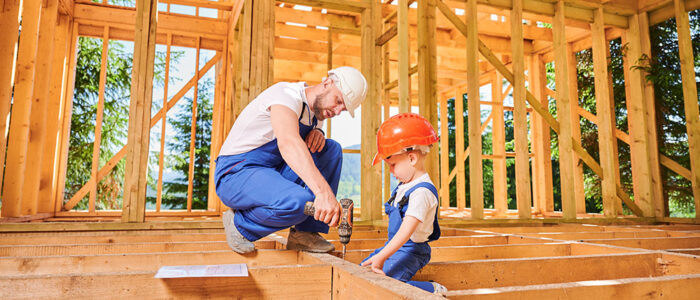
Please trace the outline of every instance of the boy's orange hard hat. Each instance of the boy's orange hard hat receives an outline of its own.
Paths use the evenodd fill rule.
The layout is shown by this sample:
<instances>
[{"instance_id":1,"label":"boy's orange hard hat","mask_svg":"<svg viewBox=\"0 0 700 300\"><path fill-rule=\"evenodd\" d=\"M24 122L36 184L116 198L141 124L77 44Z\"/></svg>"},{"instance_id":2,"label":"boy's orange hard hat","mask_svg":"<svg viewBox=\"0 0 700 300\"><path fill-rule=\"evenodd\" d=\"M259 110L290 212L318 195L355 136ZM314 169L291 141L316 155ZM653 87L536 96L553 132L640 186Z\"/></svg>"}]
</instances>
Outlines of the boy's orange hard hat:
<instances>
[{"instance_id":1,"label":"boy's orange hard hat","mask_svg":"<svg viewBox=\"0 0 700 300\"><path fill-rule=\"evenodd\" d=\"M438 137L436 132L428 120L418 114L412 113L402 113L393 116L381 124L377 134L377 147L378 151L374 158L372 165L375 165L387 157L397 153L408 147L419 145L423 145L428 146L438 141Z\"/></svg>"}]
</instances>

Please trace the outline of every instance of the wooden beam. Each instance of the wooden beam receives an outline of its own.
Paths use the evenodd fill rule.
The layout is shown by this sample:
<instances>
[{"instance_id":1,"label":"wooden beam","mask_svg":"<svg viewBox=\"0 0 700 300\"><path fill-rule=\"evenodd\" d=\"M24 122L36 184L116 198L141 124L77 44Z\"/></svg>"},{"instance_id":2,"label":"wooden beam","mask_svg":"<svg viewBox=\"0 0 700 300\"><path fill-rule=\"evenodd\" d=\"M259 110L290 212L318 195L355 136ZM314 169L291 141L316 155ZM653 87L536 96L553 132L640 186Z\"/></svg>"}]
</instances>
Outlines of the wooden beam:
<instances>
[{"instance_id":1,"label":"wooden beam","mask_svg":"<svg viewBox=\"0 0 700 300\"><path fill-rule=\"evenodd\" d=\"M434 128L438 129L437 100L437 53L435 33L436 27L435 21L436 17L436 9L434 1L420 1L418 4L418 56L417 65L418 69L419 111L422 116L426 117ZM431 178L437 179L439 174L439 163L437 147L427 155L426 164L426 170Z\"/></svg>"},{"instance_id":2,"label":"wooden beam","mask_svg":"<svg viewBox=\"0 0 700 300\"><path fill-rule=\"evenodd\" d=\"M440 169L440 206L443 208L450 208L450 191L449 187L450 183L449 176L450 171L449 168L449 141L448 116L448 107L447 109L448 97L445 95L441 95L440 100L440 159L441 168Z\"/></svg>"},{"instance_id":3,"label":"wooden beam","mask_svg":"<svg viewBox=\"0 0 700 300\"><path fill-rule=\"evenodd\" d=\"M10 132L8 140L7 160L5 164L5 170L6 174L3 187L3 199L1 217L19 217L22 213L21 209L24 197L23 193L26 167L28 158L28 148L30 137L30 127L32 104L32 96L34 88L37 48L41 7L43 3L32 1L25 1L22 8L22 34L20 38L16 65L17 73L15 80L12 111L12 117L10 121Z\"/></svg>"},{"instance_id":4,"label":"wooden beam","mask_svg":"<svg viewBox=\"0 0 700 300\"><path fill-rule=\"evenodd\" d=\"M588 239L582 240L582 242L611 245L623 247L636 248L640 248L654 250L674 249L681 248L695 248L700 247L700 237L661 237L657 238L631 238L609 239Z\"/></svg>"},{"instance_id":5,"label":"wooden beam","mask_svg":"<svg viewBox=\"0 0 700 300\"><path fill-rule=\"evenodd\" d=\"M47 113L49 102L49 88L51 72L53 62L54 36L58 11L58 0L51 0L46 2L41 12L37 49L42 49L42 55L36 55L36 69L45 71L35 72L34 85L32 93L32 106L30 126L29 132L30 136L27 150L31 157L27 162L24 181L25 180L21 212L22 215L33 215L37 213L40 201L48 201L52 199L39 199L39 193L41 182L45 180L41 175L44 156L44 151L47 129L52 124L47 124Z\"/></svg>"},{"instance_id":6,"label":"wooden beam","mask_svg":"<svg viewBox=\"0 0 700 300\"><path fill-rule=\"evenodd\" d=\"M594 13L594 17L595 21L592 25L593 57L595 78L595 93L597 112L600 117L598 124L598 130L601 167L604 175L601 181L603 201L603 211L606 216L611 217L618 215L617 206L615 205L616 197L616 172L614 156L616 154L614 140L614 114L612 102L608 81L608 62L607 55L609 46L604 33L603 15L601 9L597 9Z\"/></svg>"},{"instance_id":7,"label":"wooden beam","mask_svg":"<svg viewBox=\"0 0 700 300\"><path fill-rule=\"evenodd\" d=\"M679 53L684 101L690 160L692 176L691 180L695 207L700 207L700 110L698 106L698 95L695 77L695 71L694 59L688 13L686 11L684 1L678 0L674 0L675 15L676 19L678 38ZM700 221L700 210L696 210L696 221Z\"/></svg>"},{"instance_id":8,"label":"wooden beam","mask_svg":"<svg viewBox=\"0 0 700 300\"><path fill-rule=\"evenodd\" d=\"M302 5L328 9L359 13L363 12L365 9L369 8L369 3L366 1L354 1L332 0L284 0L281 2L292 4L298 4Z\"/></svg>"},{"instance_id":9,"label":"wooden beam","mask_svg":"<svg viewBox=\"0 0 700 300\"><path fill-rule=\"evenodd\" d=\"M399 75L398 77L399 99L399 113L411 112L411 103L409 87L410 83L409 72L409 68L411 64L409 58L408 14L408 7L407 0L398 0L398 13L397 17L398 21L397 25L398 39L398 49L399 53L398 66Z\"/></svg>"},{"instance_id":10,"label":"wooden beam","mask_svg":"<svg viewBox=\"0 0 700 300\"><path fill-rule=\"evenodd\" d=\"M361 27L362 37L362 47L361 51L362 63L361 70L368 83L368 95L361 108L362 139L361 160L361 178L362 220L381 220L381 176L377 166L372 168L371 164L376 151L376 136L380 123L380 101L382 94L382 77L381 68L382 48L375 43L376 39L381 33L381 13L379 4L371 0L370 7L362 12L362 23Z\"/></svg>"},{"instance_id":11,"label":"wooden beam","mask_svg":"<svg viewBox=\"0 0 700 300\"><path fill-rule=\"evenodd\" d=\"M658 153L658 149L649 149L648 120L648 115L646 111L646 95L645 91L646 79L644 71L632 67L642 58L640 19L639 15L632 15L630 19L630 26L623 36L628 48L624 62L626 97L627 101L628 123L630 138L630 148L634 197L634 201L641 209L645 217L655 216L655 203L653 196L652 172L650 162L652 158L651 152Z\"/></svg>"},{"instance_id":12,"label":"wooden beam","mask_svg":"<svg viewBox=\"0 0 700 300\"><path fill-rule=\"evenodd\" d=\"M533 195L535 208L540 212L553 211L553 184L551 162L551 148L550 129L547 124L539 114L531 114L531 122L533 137L532 145L535 156L533 160ZM548 99L545 94L546 86L546 71L545 66L539 55L533 55L531 59L531 65L529 69L529 73L530 77L529 81L531 90L538 100L535 101L542 101L541 105L548 105Z\"/></svg>"},{"instance_id":13,"label":"wooden beam","mask_svg":"<svg viewBox=\"0 0 700 300\"><path fill-rule=\"evenodd\" d=\"M465 156L465 152L470 150L464 150L464 111L464 94L458 87L454 90L454 94L455 138L455 166L454 168L456 172L456 192L457 208L461 209L466 208L466 196L465 163L467 156Z\"/></svg>"},{"instance_id":14,"label":"wooden beam","mask_svg":"<svg viewBox=\"0 0 700 300\"><path fill-rule=\"evenodd\" d=\"M562 209L565 218L570 219L576 218L576 207L573 163L574 165L573 154L571 116L571 101L569 91L569 65L567 57L567 50L564 23L565 19L564 10L564 4L563 0L559 0L555 5L555 13L553 25L555 61L556 95L558 116L560 123L560 129L558 133L561 189Z\"/></svg>"},{"instance_id":15,"label":"wooden beam","mask_svg":"<svg viewBox=\"0 0 700 300\"><path fill-rule=\"evenodd\" d=\"M5 163L7 139L9 130L8 126L9 122L12 94L16 64L20 17L19 13L21 0L7 0L3 2L2 10L0 10L0 27L4 29L0 33L0 64L4 67L0 69L0 162ZM4 172L0 172L0 183L2 183Z\"/></svg>"},{"instance_id":16,"label":"wooden beam","mask_svg":"<svg viewBox=\"0 0 700 300\"><path fill-rule=\"evenodd\" d=\"M577 63L576 54L572 49L571 43L566 43L567 61L569 74L568 79L569 83L568 88L569 97L572 107L570 111L571 115L571 124L572 138L576 144L581 142L580 117L576 109L572 108L578 106L579 93L578 88ZM583 169L583 164L580 163L580 159L576 153L573 154L573 177L574 189L573 191L576 204L576 214L586 214L585 199L585 195Z\"/></svg>"},{"instance_id":17,"label":"wooden beam","mask_svg":"<svg viewBox=\"0 0 700 300\"><path fill-rule=\"evenodd\" d=\"M513 62L513 68L514 80L512 84L513 88L514 114L514 128L516 160L516 194L518 213L520 219L527 219L531 218L531 203L529 147L528 136L528 128L525 80L525 65L523 49L523 26L522 22L523 0L513 0L513 7L511 11Z\"/></svg>"},{"instance_id":18,"label":"wooden beam","mask_svg":"<svg viewBox=\"0 0 700 300\"><path fill-rule=\"evenodd\" d=\"M506 259L430 263L419 271L412 279L422 281L433 280L444 285L450 290L481 288L493 288L507 286L517 286L550 283L557 283L587 280L602 280L635 277L661 276L660 267L656 260L661 255L656 253L634 253L632 254L612 254L597 256L552 257L540 258ZM522 276L526 271L535 268L541 271L535 276ZM576 267L577 272L571 272L572 266ZM452 276L459 273L461 276Z\"/></svg>"},{"instance_id":19,"label":"wooden beam","mask_svg":"<svg viewBox=\"0 0 700 300\"><path fill-rule=\"evenodd\" d=\"M631 299L639 299L653 295L657 295L674 299L690 298L700 292L700 275L676 275L669 276L638 278L623 278L611 280L596 280L551 284L532 285L517 287L494 288L484 293L482 289L451 291L445 295L451 299L502 299L567 298L615 298L622 294Z\"/></svg>"},{"instance_id":20,"label":"wooden beam","mask_svg":"<svg viewBox=\"0 0 700 300\"><path fill-rule=\"evenodd\" d=\"M492 101L496 103L492 108L493 123L492 124L492 153L497 156L505 156L505 132L503 100L508 94L503 92L503 80L499 73L494 73L492 76L491 88L492 92ZM493 184L494 206L497 214L505 215L508 208L507 179L506 158L501 159L495 159L492 161L493 169Z\"/></svg>"},{"instance_id":21,"label":"wooden beam","mask_svg":"<svg viewBox=\"0 0 700 300\"><path fill-rule=\"evenodd\" d=\"M22 245L0 246L0 256L4 257L11 256L45 256L68 255L120 254L135 253L168 252L214 251L223 250L231 250L226 241L189 241L191 242L135 243L111 244L81 244L47 245ZM275 249L276 241L266 240L260 240L255 242L256 249Z\"/></svg>"},{"instance_id":22,"label":"wooden beam","mask_svg":"<svg viewBox=\"0 0 700 300\"><path fill-rule=\"evenodd\" d=\"M483 219L483 209L484 203L483 199L482 146L480 129L481 125L481 117L479 87L479 70L478 66L479 52L478 24L477 15L477 0L467 0L465 10L465 15L467 22L467 41L466 45L467 67L468 124L469 132L469 145L470 149L469 156L470 201L471 215L472 219Z\"/></svg>"},{"instance_id":23,"label":"wooden beam","mask_svg":"<svg viewBox=\"0 0 700 300\"><path fill-rule=\"evenodd\" d=\"M128 132L124 188L123 211L122 222L145 222L146 183L150 134L150 111L152 96L155 49L155 37L157 22L157 3L153 0L145 0L137 3L135 27L133 71L131 93L131 100L129 110L129 128Z\"/></svg>"},{"instance_id":24,"label":"wooden beam","mask_svg":"<svg viewBox=\"0 0 700 300\"><path fill-rule=\"evenodd\" d=\"M263 297L281 298L291 295L299 295L307 298L321 298L331 294L332 267L328 265L311 265L307 266L280 266L248 267L248 277L230 277L163 279L154 278L155 271L69 274L53 276L1 276L0 281L0 290L16 290L15 297L67 298L94 298L106 295L119 298L195 298L205 294L211 297L265 298ZM77 285L82 288L56 289L46 289L45 286L64 286L69 287ZM91 284L96 281L111 283L109 284Z\"/></svg>"}]
</instances>

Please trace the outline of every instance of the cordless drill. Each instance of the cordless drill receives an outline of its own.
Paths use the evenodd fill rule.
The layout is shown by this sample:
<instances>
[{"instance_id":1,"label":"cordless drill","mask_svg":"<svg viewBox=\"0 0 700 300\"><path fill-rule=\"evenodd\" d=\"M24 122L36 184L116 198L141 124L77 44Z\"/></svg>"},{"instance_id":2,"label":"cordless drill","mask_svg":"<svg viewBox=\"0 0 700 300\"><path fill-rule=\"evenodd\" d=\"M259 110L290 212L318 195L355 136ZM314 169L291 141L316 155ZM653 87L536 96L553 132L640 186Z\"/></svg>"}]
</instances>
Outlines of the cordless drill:
<instances>
[{"instance_id":1,"label":"cordless drill","mask_svg":"<svg viewBox=\"0 0 700 300\"><path fill-rule=\"evenodd\" d=\"M339 201L341 206L341 216L337 230L338 232L340 242L343 248L342 254L344 260L345 259L346 249L346 245L349 243L352 232L353 214L353 200L346 198L344 198ZM306 202L304 209L304 214L310 216L314 216L315 212L314 202Z\"/></svg>"}]
</instances>

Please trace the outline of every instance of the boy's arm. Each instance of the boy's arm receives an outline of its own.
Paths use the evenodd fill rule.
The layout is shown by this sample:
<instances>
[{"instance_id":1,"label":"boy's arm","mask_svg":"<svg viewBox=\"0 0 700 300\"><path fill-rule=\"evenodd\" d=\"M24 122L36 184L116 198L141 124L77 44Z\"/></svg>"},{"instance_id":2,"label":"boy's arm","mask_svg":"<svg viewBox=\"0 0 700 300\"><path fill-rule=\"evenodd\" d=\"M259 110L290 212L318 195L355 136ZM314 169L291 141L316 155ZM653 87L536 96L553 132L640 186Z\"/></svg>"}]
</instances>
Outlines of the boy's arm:
<instances>
[{"instance_id":1,"label":"boy's arm","mask_svg":"<svg viewBox=\"0 0 700 300\"><path fill-rule=\"evenodd\" d=\"M417 226L422 222L413 216L405 216L398 231L385 247L378 253L370 259L361 264L362 266L366 266L370 264L374 272L383 274L382 270L384 262L408 241L410 237L415 231Z\"/></svg>"}]
</instances>

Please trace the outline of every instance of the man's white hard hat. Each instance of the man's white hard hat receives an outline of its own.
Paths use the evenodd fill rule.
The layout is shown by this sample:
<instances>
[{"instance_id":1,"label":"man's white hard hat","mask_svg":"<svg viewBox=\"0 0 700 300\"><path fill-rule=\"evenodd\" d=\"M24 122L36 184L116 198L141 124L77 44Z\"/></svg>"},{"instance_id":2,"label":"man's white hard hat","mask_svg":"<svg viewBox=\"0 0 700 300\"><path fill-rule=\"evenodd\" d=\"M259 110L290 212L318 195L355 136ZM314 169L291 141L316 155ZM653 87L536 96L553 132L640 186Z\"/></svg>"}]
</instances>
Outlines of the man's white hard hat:
<instances>
[{"instance_id":1,"label":"man's white hard hat","mask_svg":"<svg viewBox=\"0 0 700 300\"><path fill-rule=\"evenodd\" d=\"M360 71L354 68L346 66L342 66L328 71L329 78L331 78L342 94L346 109L350 115L354 118L354 111L361 103L365 99L368 88L367 81Z\"/></svg>"}]
</instances>

